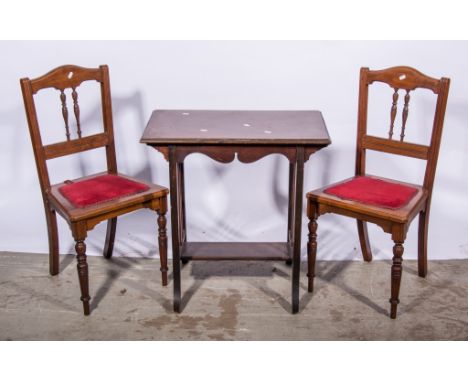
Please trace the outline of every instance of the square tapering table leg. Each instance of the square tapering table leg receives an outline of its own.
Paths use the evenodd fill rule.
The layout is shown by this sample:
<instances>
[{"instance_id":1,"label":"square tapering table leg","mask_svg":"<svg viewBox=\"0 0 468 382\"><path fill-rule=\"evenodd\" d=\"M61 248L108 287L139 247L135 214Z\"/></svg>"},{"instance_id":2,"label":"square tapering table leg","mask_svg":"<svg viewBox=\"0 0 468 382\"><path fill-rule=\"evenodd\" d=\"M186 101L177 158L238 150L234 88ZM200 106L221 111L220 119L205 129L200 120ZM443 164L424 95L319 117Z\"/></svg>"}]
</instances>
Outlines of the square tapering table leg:
<instances>
[{"instance_id":1,"label":"square tapering table leg","mask_svg":"<svg viewBox=\"0 0 468 382\"><path fill-rule=\"evenodd\" d=\"M181 306L181 286L180 263L180 244L179 221L179 184L178 185L179 175L178 173L179 167L177 163L176 153L176 149L174 146L170 146L169 151L169 166L170 188L171 212L172 243L173 274L174 292L174 300L173 304L175 312L180 312Z\"/></svg>"},{"instance_id":2,"label":"square tapering table leg","mask_svg":"<svg viewBox=\"0 0 468 382\"><path fill-rule=\"evenodd\" d=\"M300 274L301 252L301 235L302 221L303 191L304 162L305 156L303 147L297 147L296 154L296 158L294 176L294 210L293 214L294 218L293 231L293 258L292 281L292 314L299 312L299 288Z\"/></svg>"}]
</instances>

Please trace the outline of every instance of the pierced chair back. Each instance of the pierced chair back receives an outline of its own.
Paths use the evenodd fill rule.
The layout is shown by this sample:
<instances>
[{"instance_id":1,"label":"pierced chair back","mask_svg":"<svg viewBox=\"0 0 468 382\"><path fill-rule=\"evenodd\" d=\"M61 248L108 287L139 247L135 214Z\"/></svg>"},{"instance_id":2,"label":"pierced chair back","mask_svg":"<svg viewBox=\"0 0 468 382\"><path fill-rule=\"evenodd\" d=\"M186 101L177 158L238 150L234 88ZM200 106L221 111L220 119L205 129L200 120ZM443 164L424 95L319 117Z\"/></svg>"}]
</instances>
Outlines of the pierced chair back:
<instances>
[{"instance_id":1,"label":"pierced chair back","mask_svg":"<svg viewBox=\"0 0 468 382\"><path fill-rule=\"evenodd\" d=\"M108 173L117 174L117 167L114 140L111 99L108 65L103 65L96 69L90 69L72 65L66 65L55 69L42 76L32 80L25 78L20 80L28 123L42 192L48 192L51 186L47 164L48 160L105 146ZM59 93L59 98L64 124L66 141L47 145L42 144L41 132L34 98L39 91L47 88L55 88ZM101 92L103 122L104 132L90 136L82 137L80 117L80 109L77 89L84 81L96 81L100 84ZM71 131L70 122L70 114L67 102L67 90L70 91L73 111L73 115L76 121L76 135Z\"/></svg>"},{"instance_id":2,"label":"pierced chair back","mask_svg":"<svg viewBox=\"0 0 468 382\"><path fill-rule=\"evenodd\" d=\"M448 78L435 79L425 75L410 67L401 66L382 70L372 71L367 68L361 68L360 77L357 141L356 164L356 176L365 175L366 165L366 150L372 150L426 160L426 166L423 187L431 194L433 185L441 139L444 118L450 82ZM427 145L405 142L405 135L410 108L411 92L418 89L426 89L433 92L437 97L437 101L434 113L430 143ZM377 137L367 134L367 122L369 86L375 82L387 83L393 90L392 100L390 108L390 116L388 138ZM401 113L401 121L399 135L396 129L398 125L396 118L398 110L398 102L402 95L404 101Z\"/></svg>"}]
</instances>

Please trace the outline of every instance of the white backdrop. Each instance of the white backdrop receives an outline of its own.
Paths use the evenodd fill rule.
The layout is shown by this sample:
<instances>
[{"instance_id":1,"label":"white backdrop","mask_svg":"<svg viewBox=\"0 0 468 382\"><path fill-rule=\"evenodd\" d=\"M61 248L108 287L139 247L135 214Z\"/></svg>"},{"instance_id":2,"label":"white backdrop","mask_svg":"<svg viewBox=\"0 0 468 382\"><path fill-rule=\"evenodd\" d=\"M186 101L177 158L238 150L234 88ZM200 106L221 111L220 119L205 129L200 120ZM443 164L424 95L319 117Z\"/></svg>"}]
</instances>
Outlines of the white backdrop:
<instances>
[{"instance_id":1,"label":"white backdrop","mask_svg":"<svg viewBox=\"0 0 468 382\"><path fill-rule=\"evenodd\" d=\"M168 186L168 166L160 153L138 143L152 109L317 109L323 112L333 144L312 156L305 168L305 191L353 175L359 70L361 66L379 69L397 65L410 65L433 77L447 76L452 80L433 198L429 231L429 259L468 258L468 222L466 218L468 177L467 125L468 121L468 42L289 42L195 42L191 41L125 42L0 42L0 100L0 239L0 250L38 252L48 252L46 226L34 160L19 85L20 77L36 77L59 65L74 64L90 67L108 63L110 70L119 171ZM189 240L283 241L286 236L288 160L280 156L271 156L248 166L237 162L226 165L219 164L201 155L192 155L186 160L188 222ZM319 219L318 259L360 259L360 251L355 221L344 217L325 215ZM115 254L129 256L157 256L156 217L149 211L141 211L119 219ZM418 160L403 160L394 156L371 154L367 171L417 183L422 183L423 166ZM104 153L98 150L89 155L51 161L50 168L53 182L68 179L104 169ZM51 142L64 137L58 93L45 91L40 103L39 118L43 125L45 140ZM411 102L407 140L427 139L433 103L429 93ZM85 86L80 95L83 131L87 134L98 128L100 112L96 107L97 93ZM384 137L388 129L391 94L382 90L375 96L384 103L380 116L371 112L372 128ZM377 227L369 225L374 258L391 258L391 240ZM89 233L88 254L99 255L104 241L105 223ZM73 253L73 243L68 227L59 216L60 253ZM417 218L408 233L404 258L416 258L417 242ZM302 249L305 256L307 220L304 215Z\"/></svg>"}]
</instances>

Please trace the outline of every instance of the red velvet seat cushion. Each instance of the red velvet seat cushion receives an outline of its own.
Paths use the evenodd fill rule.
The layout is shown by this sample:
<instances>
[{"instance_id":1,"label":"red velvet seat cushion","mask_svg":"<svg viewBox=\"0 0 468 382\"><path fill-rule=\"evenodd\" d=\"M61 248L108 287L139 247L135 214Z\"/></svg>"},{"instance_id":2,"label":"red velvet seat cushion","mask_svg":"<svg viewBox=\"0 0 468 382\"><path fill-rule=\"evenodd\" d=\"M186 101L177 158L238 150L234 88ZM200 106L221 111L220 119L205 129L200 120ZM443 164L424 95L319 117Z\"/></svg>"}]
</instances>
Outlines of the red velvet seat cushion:
<instances>
[{"instance_id":1,"label":"red velvet seat cushion","mask_svg":"<svg viewBox=\"0 0 468 382\"><path fill-rule=\"evenodd\" d=\"M414 196L418 192L417 188L382 180L364 176L360 176L346 182L325 189L324 192L338 197L376 206L395 209L405 206Z\"/></svg>"},{"instance_id":2,"label":"red velvet seat cushion","mask_svg":"<svg viewBox=\"0 0 468 382\"><path fill-rule=\"evenodd\" d=\"M67 183L59 188L60 193L76 207L84 207L95 204L112 200L120 197L127 196L145 191L149 189L148 185L137 182L115 175L107 174L81 181L73 182L68 181Z\"/></svg>"}]
</instances>

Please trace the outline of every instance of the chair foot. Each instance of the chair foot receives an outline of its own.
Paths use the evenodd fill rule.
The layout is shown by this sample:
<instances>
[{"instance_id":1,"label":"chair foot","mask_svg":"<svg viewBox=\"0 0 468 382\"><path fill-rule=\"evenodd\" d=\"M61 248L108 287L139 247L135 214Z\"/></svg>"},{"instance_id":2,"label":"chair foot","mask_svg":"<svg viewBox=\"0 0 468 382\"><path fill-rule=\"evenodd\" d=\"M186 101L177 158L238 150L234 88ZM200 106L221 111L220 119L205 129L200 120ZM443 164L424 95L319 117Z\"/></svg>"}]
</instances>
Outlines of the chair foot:
<instances>
[{"instance_id":1,"label":"chair foot","mask_svg":"<svg viewBox=\"0 0 468 382\"><path fill-rule=\"evenodd\" d=\"M393 262L391 270L391 297L389 301L391 303L391 307L390 318L395 319L397 315L397 307L399 303L399 294L402 272L402 256L404 251L403 242L395 242L393 249Z\"/></svg>"},{"instance_id":2,"label":"chair foot","mask_svg":"<svg viewBox=\"0 0 468 382\"><path fill-rule=\"evenodd\" d=\"M175 313L180 313L181 311L181 298L175 294L174 297L173 305L173 309Z\"/></svg>"},{"instance_id":3,"label":"chair foot","mask_svg":"<svg viewBox=\"0 0 468 382\"><path fill-rule=\"evenodd\" d=\"M49 273L51 276L55 276L59 274L59 264L58 257L59 259L58 252L56 253L50 253L49 256Z\"/></svg>"},{"instance_id":4,"label":"chair foot","mask_svg":"<svg viewBox=\"0 0 468 382\"><path fill-rule=\"evenodd\" d=\"M81 294L81 300L83 303L83 309L84 315L90 315L90 308L89 303L90 299L89 292L88 267L86 257L86 245L83 240L77 240L75 245L75 249L77 254L77 268L80 286Z\"/></svg>"},{"instance_id":5,"label":"chair foot","mask_svg":"<svg viewBox=\"0 0 468 382\"><path fill-rule=\"evenodd\" d=\"M89 316L90 314L90 308L89 299L87 300L83 300L82 298L83 304L83 312L85 316Z\"/></svg>"},{"instance_id":6,"label":"chair foot","mask_svg":"<svg viewBox=\"0 0 468 382\"><path fill-rule=\"evenodd\" d=\"M292 265L292 259L287 259L285 262L285 264L289 266Z\"/></svg>"},{"instance_id":7,"label":"chair foot","mask_svg":"<svg viewBox=\"0 0 468 382\"><path fill-rule=\"evenodd\" d=\"M160 269L162 277L162 284L163 286L167 286L168 282L168 268L163 268L161 267Z\"/></svg>"},{"instance_id":8,"label":"chair foot","mask_svg":"<svg viewBox=\"0 0 468 382\"><path fill-rule=\"evenodd\" d=\"M397 301L394 303L390 299L391 305L390 318L392 319L396 319L397 313L397 306L399 302L399 300L395 300Z\"/></svg>"},{"instance_id":9,"label":"chair foot","mask_svg":"<svg viewBox=\"0 0 468 382\"><path fill-rule=\"evenodd\" d=\"M184 265L188 263L189 263L190 260L187 258L182 258L181 261L183 265L184 263Z\"/></svg>"},{"instance_id":10,"label":"chair foot","mask_svg":"<svg viewBox=\"0 0 468 382\"><path fill-rule=\"evenodd\" d=\"M58 275L59 271L58 267L53 267L51 266L49 270L49 274L52 276L54 276Z\"/></svg>"}]
</instances>

